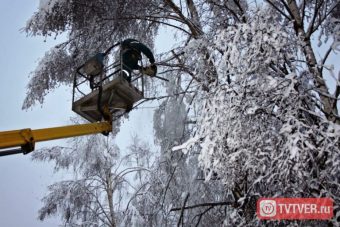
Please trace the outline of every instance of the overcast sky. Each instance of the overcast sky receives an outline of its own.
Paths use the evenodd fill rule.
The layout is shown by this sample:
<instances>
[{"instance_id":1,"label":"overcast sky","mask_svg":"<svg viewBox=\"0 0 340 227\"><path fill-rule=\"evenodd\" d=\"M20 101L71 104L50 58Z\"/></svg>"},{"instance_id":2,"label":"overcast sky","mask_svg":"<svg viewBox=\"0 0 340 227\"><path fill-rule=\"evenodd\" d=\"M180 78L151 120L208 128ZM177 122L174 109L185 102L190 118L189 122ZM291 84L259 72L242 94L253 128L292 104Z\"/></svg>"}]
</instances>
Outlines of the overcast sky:
<instances>
[{"instance_id":1,"label":"overcast sky","mask_svg":"<svg viewBox=\"0 0 340 227\"><path fill-rule=\"evenodd\" d=\"M62 94L66 91L60 91L57 94L49 96L43 108L39 106L30 111L22 111L21 108L26 91L25 87L28 81L29 72L33 70L39 57L40 59L49 46L53 45L53 40L44 43L42 38L29 38L18 30L24 27L27 20L33 13L37 7L39 1L13 0L1 0L0 11L0 27L1 31L0 40L0 48L1 52L0 57L0 103L1 107L0 122L0 131L27 128L41 128L59 125L62 121L64 125L68 119L67 113L69 112L70 98ZM43 196L48 184L53 183L54 175L50 164L32 162L29 155L15 155L0 158L0 226L16 227L27 226L56 226L58 222L54 218L44 222L37 221L37 212L41 204L40 200ZM62 96L68 100L60 100ZM37 145L38 148L42 145Z\"/></svg>"}]
</instances>

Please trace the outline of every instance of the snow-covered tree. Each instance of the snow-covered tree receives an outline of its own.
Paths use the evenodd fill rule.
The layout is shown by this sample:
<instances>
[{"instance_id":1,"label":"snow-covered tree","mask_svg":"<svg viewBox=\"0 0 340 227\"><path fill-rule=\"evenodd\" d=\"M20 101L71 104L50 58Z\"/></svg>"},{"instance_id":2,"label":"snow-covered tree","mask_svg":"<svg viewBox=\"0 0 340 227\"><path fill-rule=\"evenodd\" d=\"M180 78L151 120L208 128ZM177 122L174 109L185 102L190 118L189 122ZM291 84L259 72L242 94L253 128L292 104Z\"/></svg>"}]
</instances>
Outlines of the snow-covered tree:
<instances>
[{"instance_id":1,"label":"snow-covered tree","mask_svg":"<svg viewBox=\"0 0 340 227\"><path fill-rule=\"evenodd\" d=\"M48 187L48 193L43 199L43 206L39 211L39 219L42 220L50 216L59 215L66 226L111 226L130 225L133 220L130 216L128 219L125 209L127 200L134 194L135 188L135 180L130 176L134 173L140 176L142 172L149 171L144 164L131 159L138 159L140 154L131 149L127 154L122 155L118 147L114 145L113 138L95 135L84 138L76 138L69 141L70 146L64 147L59 146L55 147L42 149L33 153L32 157L34 161L47 161L55 164L55 172L68 173L69 179L54 183ZM149 159L148 150L148 146L140 146L139 143L133 143L133 148L146 151L144 159Z\"/></svg>"},{"instance_id":2,"label":"snow-covered tree","mask_svg":"<svg viewBox=\"0 0 340 227\"><path fill-rule=\"evenodd\" d=\"M153 166L152 174L145 177L141 195L131 201L140 222L153 226L166 225L220 225L223 221L226 226L262 225L255 216L255 200L260 197L331 197L337 205L340 201L339 187L340 123L338 104L340 92L340 72L328 62L329 57L339 52L340 36L339 0L267 0L263 1L231 0L169 0L135 1L105 0L81 2L73 0L43 0L37 11L28 22L25 29L28 34L48 36L64 33L68 39L49 51L32 74L23 108L29 108L37 102L42 103L46 94L61 84L71 84L73 71L90 56L106 49L115 42L128 37L138 38L152 47L160 28L168 28L177 39L175 47L165 53L156 53L159 72L171 81L166 85L155 81L145 101L159 100L159 107L154 114L155 138L159 146L158 165ZM339 222L340 208L336 205L332 224ZM197 180L200 167L205 175ZM320 225L325 223L310 222L309 224ZM320 50L325 50L322 56Z\"/></svg>"}]
</instances>

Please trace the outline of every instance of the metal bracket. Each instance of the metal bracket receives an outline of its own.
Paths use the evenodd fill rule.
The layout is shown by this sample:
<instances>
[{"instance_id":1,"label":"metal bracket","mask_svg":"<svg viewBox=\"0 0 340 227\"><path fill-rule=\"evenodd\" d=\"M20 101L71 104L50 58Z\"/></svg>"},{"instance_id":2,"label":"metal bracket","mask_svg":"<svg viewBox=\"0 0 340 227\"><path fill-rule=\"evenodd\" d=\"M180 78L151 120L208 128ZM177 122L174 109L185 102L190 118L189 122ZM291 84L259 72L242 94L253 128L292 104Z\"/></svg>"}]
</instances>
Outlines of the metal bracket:
<instances>
[{"instance_id":1,"label":"metal bracket","mask_svg":"<svg viewBox=\"0 0 340 227\"><path fill-rule=\"evenodd\" d=\"M33 134L31 129L24 129L20 131L20 134L25 141L26 142L25 144L21 146L22 151L23 149L23 154L27 154L33 151L35 147L35 142Z\"/></svg>"}]
</instances>

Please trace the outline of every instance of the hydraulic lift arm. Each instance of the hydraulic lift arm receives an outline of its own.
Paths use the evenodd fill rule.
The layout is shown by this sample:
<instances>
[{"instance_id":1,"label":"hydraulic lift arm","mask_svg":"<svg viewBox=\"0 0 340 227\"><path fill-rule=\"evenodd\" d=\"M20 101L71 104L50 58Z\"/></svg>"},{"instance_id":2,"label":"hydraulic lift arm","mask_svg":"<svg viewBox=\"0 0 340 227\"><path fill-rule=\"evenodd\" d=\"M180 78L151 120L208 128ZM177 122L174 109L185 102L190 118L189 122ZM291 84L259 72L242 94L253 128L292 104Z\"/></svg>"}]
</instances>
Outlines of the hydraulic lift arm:
<instances>
[{"instance_id":1,"label":"hydraulic lift arm","mask_svg":"<svg viewBox=\"0 0 340 227\"><path fill-rule=\"evenodd\" d=\"M0 132L0 149L20 147L19 149L15 149L0 151L0 156L8 155L13 154L22 153L26 154L34 150L35 142L48 141L50 140L66 138L100 133L107 134L112 131L112 124L108 120L103 122L99 122L86 124L66 126L52 128L38 129L34 130L30 129L23 129L19 130L7 131Z\"/></svg>"}]
</instances>

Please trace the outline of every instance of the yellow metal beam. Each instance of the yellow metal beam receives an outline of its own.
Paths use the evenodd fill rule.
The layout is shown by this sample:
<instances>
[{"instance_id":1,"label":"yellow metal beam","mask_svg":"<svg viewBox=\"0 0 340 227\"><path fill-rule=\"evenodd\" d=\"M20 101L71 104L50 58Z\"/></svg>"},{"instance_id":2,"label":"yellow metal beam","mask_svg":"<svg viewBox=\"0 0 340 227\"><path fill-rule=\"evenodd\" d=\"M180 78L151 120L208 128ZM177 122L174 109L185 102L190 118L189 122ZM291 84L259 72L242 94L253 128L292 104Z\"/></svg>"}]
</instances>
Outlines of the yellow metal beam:
<instances>
[{"instance_id":1,"label":"yellow metal beam","mask_svg":"<svg viewBox=\"0 0 340 227\"><path fill-rule=\"evenodd\" d=\"M0 149L5 148L15 147L19 146L23 146L27 144L28 143L34 143L33 136L32 138L32 133L31 129L20 129L22 130L17 130L0 132Z\"/></svg>"},{"instance_id":2,"label":"yellow metal beam","mask_svg":"<svg viewBox=\"0 0 340 227\"><path fill-rule=\"evenodd\" d=\"M31 145L34 149L34 143L36 142L52 140L73 137L99 133L112 132L112 126L110 122L100 122L98 123L93 123L77 125L66 126L51 128L39 129L33 130L29 129L25 129L9 131L0 132L0 149L23 146Z\"/></svg>"}]
</instances>

